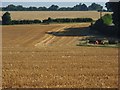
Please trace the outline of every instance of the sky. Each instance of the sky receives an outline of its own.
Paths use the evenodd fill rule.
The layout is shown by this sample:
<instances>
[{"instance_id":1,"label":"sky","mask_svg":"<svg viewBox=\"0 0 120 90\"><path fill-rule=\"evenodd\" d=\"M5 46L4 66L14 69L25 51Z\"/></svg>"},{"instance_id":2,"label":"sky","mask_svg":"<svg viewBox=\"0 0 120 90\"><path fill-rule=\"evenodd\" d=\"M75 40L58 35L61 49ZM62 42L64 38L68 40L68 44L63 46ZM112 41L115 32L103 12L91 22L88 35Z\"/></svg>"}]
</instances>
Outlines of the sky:
<instances>
[{"instance_id":1,"label":"sky","mask_svg":"<svg viewBox=\"0 0 120 90\"><path fill-rule=\"evenodd\" d=\"M27 7L33 6L38 7L43 7L41 6L49 7L54 4L54 5L58 5L60 7L71 7L75 6L75 5L80 3L84 3L88 6L92 3L94 2L100 4L105 8L103 9L107 9L105 7L105 3L109 1L110 0L68 0L70 1L66 0L43 0L45 1L41 0L4 0L3 2L2 0L2 5L0 5L1 8L1 6L4 7L11 4L17 5L21 5Z\"/></svg>"},{"instance_id":2,"label":"sky","mask_svg":"<svg viewBox=\"0 0 120 90\"><path fill-rule=\"evenodd\" d=\"M4 0L1 2L108 2L110 0Z\"/></svg>"},{"instance_id":3,"label":"sky","mask_svg":"<svg viewBox=\"0 0 120 90\"><path fill-rule=\"evenodd\" d=\"M44 7L49 7L54 4L54 5L58 5L60 7L72 7L80 3L83 3L87 5L87 6L92 5L90 4L94 2L92 2L2 2L2 7L3 7L7 6L11 4L17 5L21 5L25 7L35 6L36 7L41 7L46 6ZM105 10L106 8L105 7L105 3L107 2L95 2L96 3L102 5ZM0 6L1 8L1 4Z\"/></svg>"},{"instance_id":4,"label":"sky","mask_svg":"<svg viewBox=\"0 0 120 90\"><path fill-rule=\"evenodd\" d=\"M38 7L42 6L49 7L54 4L54 5L58 5L60 7L71 7L75 6L75 5L80 3L84 3L88 6L92 4L90 3L94 3L92 2L3 2L2 5L3 7L11 4L17 5L21 5L26 7L33 6ZM96 3L100 4L105 7L105 2L94 2Z\"/></svg>"}]
</instances>

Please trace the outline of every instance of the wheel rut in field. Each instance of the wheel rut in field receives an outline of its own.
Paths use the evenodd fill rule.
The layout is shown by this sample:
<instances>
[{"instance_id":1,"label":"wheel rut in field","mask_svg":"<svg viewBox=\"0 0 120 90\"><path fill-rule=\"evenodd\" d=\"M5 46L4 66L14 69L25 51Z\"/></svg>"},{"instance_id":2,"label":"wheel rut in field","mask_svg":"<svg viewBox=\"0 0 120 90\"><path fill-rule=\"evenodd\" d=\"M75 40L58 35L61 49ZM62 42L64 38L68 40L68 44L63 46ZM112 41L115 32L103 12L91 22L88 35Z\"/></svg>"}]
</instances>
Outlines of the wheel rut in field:
<instances>
[{"instance_id":1,"label":"wheel rut in field","mask_svg":"<svg viewBox=\"0 0 120 90\"><path fill-rule=\"evenodd\" d=\"M55 33L64 32L66 28L71 28L75 26L64 25L66 26L61 27L57 29L55 29L48 31L45 35L41 40L41 41L34 45L37 47L44 46L76 46L76 45L81 37L79 36L56 36L51 34L47 34L52 32Z\"/></svg>"}]
</instances>

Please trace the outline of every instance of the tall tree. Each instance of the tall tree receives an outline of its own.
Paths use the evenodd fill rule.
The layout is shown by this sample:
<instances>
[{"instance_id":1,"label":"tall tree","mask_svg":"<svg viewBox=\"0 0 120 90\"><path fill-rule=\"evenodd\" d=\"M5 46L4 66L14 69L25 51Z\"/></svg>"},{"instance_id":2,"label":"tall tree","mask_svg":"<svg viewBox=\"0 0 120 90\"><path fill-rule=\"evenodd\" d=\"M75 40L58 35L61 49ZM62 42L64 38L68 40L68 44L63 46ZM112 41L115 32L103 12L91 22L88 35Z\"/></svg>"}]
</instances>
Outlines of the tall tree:
<instances>
[{"instance_id":1,"label":"tall tree","mask_svg":"<svg viewBox=\"0 0 120 90\"><path fill-rule=\"evenodd\" d=\"M16 5L17 10L22 11L24 10L24 7L22 5L18 5L17 7Z\"/></svg>"},{"instance_id":2,"label":"tall tree","mask_svg":"<svg viewBox=\"0 0 120 90\"><path fill-rule=\"evenodd\" d=\"M87 8L90 10L102 10L103 8L104 7L99 4L93 3Z\"/></svg>"},{"instance_id":3,"label":"tall tree","mask_svg":"<svg viewBox=\"0 0 120 90\"><path fill-rule=\"evenodd\" d=\"M10 11L16 11L17 9L15 5L11 4L11 5L6 6L8 7L3 8L3 10Z\"/></svg>"},{"instance_id":4,"label":"tall tree","mask_svg":"<svg viewBox=\"0 0 120 90\"><path fill-rule=\"evenodd\" d=\"M33 11L37 11L37 7L29 7L29 9L27 10Z\"/></svg>"},{"instance_id":5,"label":"tall tree","mask_svg":"<svg viewBox=\"0 0 120 90\"><path fill-rule=\"evenodd\" d=\"M38 11L47 11L47 8L45 7L40 7L39 6Z\"/></svg>"},{"instance_id":6,"label":"tall tree","mask_svg":"<svg viewBox=\"0 0 120 90\"><path fill-rule=\"evenodd\" d=\"M83 11L87 11L88 9L88 7L84 4L82 4L81 8Z\"/></svg>"},{"instance_id":7,"label":"tall tree","mask_svg":"<svg viewBox=\"0 0 120 90\"><path fill-rule=\"evenodd\" d=\"M74 6L72 9L72 10L77 11L87 11L88 9L86 5L84 4L79 3L79 5Z\"/></svg>"},{"instance_id":8,"label":"tall tree","mask_svg":"<svg viewBox=\"0 0 120 90\"><path fill-rule=\"evenodd\" d=\"M7 25L11 24L11 17L9 12L6 12L2 17L2 23L3 25Z\"/></svg>"},{"instance_id":9,"label":"tall tree","mask_svg":"<svg viewBox=\"0 0 120 90\"><path fill-rule=\"evenodd\" d=\"M52 5L47 9L51 11L52 10L53 11L54 9L54 11L58 10L59 6L55 5Z\"/></svg>"},{"instance_id":10,"label":"tall tree","mask_svg":"<svg viewBox=\"0 0 120 90\"><path fill-rule=\"evenodd\" d=\"M113 18L113 22L115 25L118 37L120 38L120 29L119 31L120 27L120 16L119 18L120 14L120 2L107 2L106 5L107 9L111 11L113 11L112 18Z\"/></svg>"}]
</instances>

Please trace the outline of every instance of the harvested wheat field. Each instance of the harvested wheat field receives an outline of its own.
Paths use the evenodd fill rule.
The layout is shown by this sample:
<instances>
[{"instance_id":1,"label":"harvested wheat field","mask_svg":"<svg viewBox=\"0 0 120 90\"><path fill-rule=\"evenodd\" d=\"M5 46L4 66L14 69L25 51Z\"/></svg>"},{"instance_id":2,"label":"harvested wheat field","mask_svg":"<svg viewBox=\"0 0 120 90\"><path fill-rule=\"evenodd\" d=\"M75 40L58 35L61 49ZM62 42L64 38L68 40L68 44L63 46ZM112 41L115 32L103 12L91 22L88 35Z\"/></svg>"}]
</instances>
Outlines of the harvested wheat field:
<instances>
[{"instance_id":1,"label":"harvested wheat field","mask_svg":"<svg viewBox=\"0 0 120 90\"><path fill-rule=\"evenodd\" d=\"M85 88L108 88L112 87L113 88L117 87L118 77L118 52L117 48L113 48L91 47L86 47L76 46L76 45L79 41L79 39L87 37L86 36L89 24L87 23L82 23L80 24L60 24L38 25L23 25L3 26L3 81L3 88L7 87L10 88L26 87L30 87L49 88L80 88L84 87ZM85 31L86 29L86 32L81 32L82 30Z\"/></svg>"},{"instance_id":2,"label":"harvested wheat field","mask_svg":"<svg viewBox=\"0 0 120 90\"><path fill-rule=\"evenodd\" d=\"M13 20L18 20L25 19L29 20L38 19L43 20L44 19L48 19L48 17L55 18L91 18L95 20L96 20L100 17L100 13L96 11L9 11ZM104 15L108 13L111 14L111 12L103 12L103 16ZM4 13L6 12L1 12Z\"/></svg>"}]
</instances>

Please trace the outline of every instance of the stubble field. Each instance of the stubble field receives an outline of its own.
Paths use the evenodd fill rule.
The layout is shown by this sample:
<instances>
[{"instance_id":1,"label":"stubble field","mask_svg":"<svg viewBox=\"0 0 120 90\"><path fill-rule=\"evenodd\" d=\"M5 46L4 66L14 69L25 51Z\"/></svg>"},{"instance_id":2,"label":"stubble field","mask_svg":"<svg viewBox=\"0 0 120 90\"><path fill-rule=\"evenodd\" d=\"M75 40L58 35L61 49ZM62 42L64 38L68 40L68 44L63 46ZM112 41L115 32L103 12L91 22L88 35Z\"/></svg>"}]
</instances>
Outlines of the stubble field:
<instances>
[{"instance_id":1,"label":"stubble field","mask_svg":"<svg viewBox=\"0 0 120 90\"><path fill-rule=\"evenodd\" d=\"M118 52L117 48L111 48L89 47L84 47L76 46L76 45L79 41L79 39L87 37L85 36L86 32L84 32L81 36L81 30L86 30L90 28L86 28L91 24L87 23L82 23L80 24L61 24L39 25L19 25L7 26L3 26L3 38L2 36L3 42L3 77L2 75L3 83L3 87L9 87L7 88L14 87L12 88L25 87L35 87L48 88L46 87L53 88L61 88L59 87L66 88L72 88L70 87L79 88L83 88L81 87L88 88L102 88L100 87L108 88L112 87L113 88L117 87L118 77Z\"/></svg>"},{"instance_id":2,"label":"stubble field","mask_svg":"<svg viewBox=\"0 0 120 90\"><path fill-rule=\"evenodd\" d=\"M25 19L29 20L38 19L43 20L44 19L48 19L48 17L55 18L91 18L95 20L96 20L100 17L100 13L96 11L9 11L11 14L12 19L14 20ZM103 12L103 16L104 15L108 13L111 14L111 12ZM1 12L3 13L1 15L4 13L6 12Z\"/></svg>"}]
</instances>

